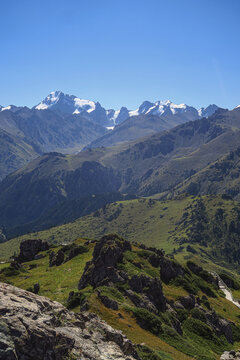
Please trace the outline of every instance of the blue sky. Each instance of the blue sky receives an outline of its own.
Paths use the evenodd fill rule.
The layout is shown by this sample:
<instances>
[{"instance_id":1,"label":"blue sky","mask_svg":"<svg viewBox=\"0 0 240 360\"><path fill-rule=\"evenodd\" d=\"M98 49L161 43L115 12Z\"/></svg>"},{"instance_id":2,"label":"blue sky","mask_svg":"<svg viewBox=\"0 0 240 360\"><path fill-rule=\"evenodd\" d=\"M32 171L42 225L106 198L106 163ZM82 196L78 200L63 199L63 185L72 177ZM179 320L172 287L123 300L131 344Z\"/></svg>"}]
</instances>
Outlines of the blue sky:
<instances>
[{"instance_id":1,"label":"blue sky","mask_svg":"<svg viewBox=\"0 0 240 360\"><path fill-rule=\"evenodd\" d=\"M106 108L118 108L123 105L134 109L144 100L152 101L169 99L177 103L185 103L197 107L206 106L211 102L223 107L232 108L240 103L240 0L89 0L85 1L79 0L0 0L1 19L0 24L0 104L5 106L11 104L32 106L38 103L53 90L58 90L84 98L98 101Z\"/></svg>"}]
</instances>

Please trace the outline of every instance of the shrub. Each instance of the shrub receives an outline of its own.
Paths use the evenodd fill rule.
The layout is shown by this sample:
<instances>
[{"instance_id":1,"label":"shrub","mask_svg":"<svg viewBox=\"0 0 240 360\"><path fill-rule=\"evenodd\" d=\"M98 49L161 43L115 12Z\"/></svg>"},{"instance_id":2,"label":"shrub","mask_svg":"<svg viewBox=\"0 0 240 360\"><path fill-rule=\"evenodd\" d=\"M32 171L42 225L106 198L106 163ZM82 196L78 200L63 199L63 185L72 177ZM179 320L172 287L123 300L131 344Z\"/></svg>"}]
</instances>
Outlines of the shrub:
<instances>
[{"instance_id":1,"label":"shrub","mask_svg":"<svg viewBox=\"0 0 240 360\"><path fill-rule=\"evenodd\" d=\"M68 309L72 309L76 307L81 305L85 299L85 295L83 293L79 292L74 292L72 296L67 300L67 307Z\"/></svg>"},{"instance_id":2,"label":"shrub","mask_svg":"<svg viewBox=\"0 0 240 360\"><path fill-rule=\"evenodd\" d=\"M212 340L213 338L213 333L210 327L201 321L197 319L192 318L188 318L185 322L184 325L186 329L190 332L194 333L199 336L209 340Z\"/></svg>"},{"instance_id":3,"label":"shrub","mask_svg":"<svg viewBox=\"0 0 240 360\"><path fill-rule=\"evenodd\" d=\"M138 353L141 359L144 360L161 360L162 358L162 357L148 347L144 345L142 345L138 347Z\"/></svg>"},{"instance_id":4,"label":"shrub","mask_svg":"<svg viewBox=\"0 0 240 360\"><path fill-rule=\"evenodd\" d=\"M177 315L178 320L182 323L184 321L188 318L188 313L186 309L176 309Z\"/></svg>"},{"instance_id":5,"label":"shrub","mask_svg":"<svg viewBox=\"0 0 240 360\"><path fill-rule=\"evenodd\" d=\"M233 339L234 343L236 341L240 341L240 327L236 326L235 324L231 324L232 329Z\"/></svg>"},{"instance_id":6,"label":"shrub","mask_svg":"<svg viewBox=\"0 0 240 360\"><path fill-rule=\"evenodd\" d=\"M162 331L162 324L160 319L159 318L159 317L145 309L138 308L134 308L133 310L132 308L133 313L136 318L138 324L144 329L156 335L159 335Z\"/></svg>"},{"instance_id":7,"label":"shrub","mask_svg":"<svg viewBox=\"0 0 240 360\"><path fill-rule=\"evenodd\" d=\"M206 320L205 314L200 310L197 308L193 308L195 309L192 309L191 313L193 318L196 319L201 320L199 321L205 322Z\"/></svg>"},{"instance_id":8,"label":"shrub","mask_svg":"<svg viewBox=\"0 0 240 360\"><path fill-rule=\"evenodd\" d=\"M123 302L124 298L121 292L115 288L113 287L107 286L103 286L98 288L101 292L101 295L106 296L111 299L115 300L119 302Z\"/></svg>"}]
</instances>

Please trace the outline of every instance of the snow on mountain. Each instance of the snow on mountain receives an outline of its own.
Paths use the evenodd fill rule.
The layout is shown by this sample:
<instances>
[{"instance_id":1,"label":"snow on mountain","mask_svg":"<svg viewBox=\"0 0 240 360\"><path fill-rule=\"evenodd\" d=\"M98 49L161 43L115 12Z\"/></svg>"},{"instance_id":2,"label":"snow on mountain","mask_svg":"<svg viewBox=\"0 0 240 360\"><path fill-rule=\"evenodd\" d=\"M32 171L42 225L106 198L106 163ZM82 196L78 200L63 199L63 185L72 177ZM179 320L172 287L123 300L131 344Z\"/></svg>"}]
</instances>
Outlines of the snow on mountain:
<instances>
[{"instance_id":1,"label":"snow on mountain","mask_svg":"<svg viewBox=\"0 0 240 360\"><path fill-rule=\"evenodd\" d=\"M112 124L112 122L110 123L105 109L101 107L101 105L97 102L92 101L79 98L73 95L64 94L64 93L60 91L56 91L51 93L40 103L34 107L37 110L43 110L50 109L55 111L62 112L68 114L80 114L102 125L107 126Z\"/></svg>"},{"instance_id":2,"label":"snow on mountain","mask_svg":"<svg viewBox=\"0 0 240 360\"><path fill-rule=\"evenodd\" d=\"M188 111L195 112L196 120L198 117L198 113L196 109L185 104L178 104L180 105L175 104L169 100L165 101L159 101L152 103L148 101L144 101L140 106L140 107L135 110L129 110L125 108L121 108L121 110L114 111L109 118L111 120L116 124L118 124L130 117L135 116L142 115L146 114L159 116L166 115L173 115L186 112Z\"/></svg>"},{"instance_id":3,"label":"snow on mountain","mask_svg":"<svg viewBox=\"0 0 240 360\"><path fill-rule=\"evenodd\" d=\"M18 107L13 105L9 105L5 107L0 106L0 112L6 111L7 110L11 110L9 111L15 112L21 108L22 107Z\"/></svg>"},{"instance_id":4,"label":"snow on mountain","mask_svg":"<svg viewBox=\"0 0 240 360\"><path fill-rule=\"evenodd\" d=\"M78 114L84 111L90 112L94 111L96 107L96 103L92 101L78 98L76 96L65 94L60 91L54 91L56 92L51 92L43 101L36 106L34 108L38 110L43 110L51 108L58 105L63 105L63 103L66 107L67 112ZM71 111L73 107L74 111L73 112ZM71 108L71 109L68 109L67 106Z\"/></svg>"},{"instance_id":5,"label":"snow on mountain","mask_svg":"<svg viewBox=\"0 0 240 360\"><path fill-rule=\"evenodd\" d=\"M199 117L206 117L206 118L210 116L215 113L215 111L220 107L216 106L218 105L213 104L209 105L209 106L205 108L203 107L198 110L198 113Z\"/></svg>"},{"instance_id":6,"label":"snow on mountain","mask_svg":"<svg viewBox=\"0 0 240 360\"><path fill-rule=\"evenodd\" d=\"M240 105L239 105L234 108L235 109L240 108Z\"/></svg>"},{"instance_id":7,"label":"snow on mountain","mask_svg":"<svg viewBox=\"0 0 240 360\"><path fill-rule=\"evenodd\" d=\"M10 110L11 110L11 105L4 107L1 108L1 111Z\"/></svg>"},{"instance_id":8,"label":"snow on mountain","mask_svg":"<svg viewBox=\"0 0 240 360\"><path fill-rule=\"evenodd\" d=\"M87 117L93 121L98 123L107 127L111 127L121 123L130 117L147 114L151 115L162 116L184 114L192 113L196 119L202 117L207 117L213 114L218 108L216 105L210 105L206 108L202 108L198 110L185 104L174 104L171 100L162 101L158 101L154 103L145 100L136 110L130 110L124 107L118 110L110 109L106 110L97 102L92 101L79 98L73 95L64 94L62 91L56 91L50 93L43 101L33 108L40 110L49 109L70 114L80 114Z\"/></svg>"}]
</instances>

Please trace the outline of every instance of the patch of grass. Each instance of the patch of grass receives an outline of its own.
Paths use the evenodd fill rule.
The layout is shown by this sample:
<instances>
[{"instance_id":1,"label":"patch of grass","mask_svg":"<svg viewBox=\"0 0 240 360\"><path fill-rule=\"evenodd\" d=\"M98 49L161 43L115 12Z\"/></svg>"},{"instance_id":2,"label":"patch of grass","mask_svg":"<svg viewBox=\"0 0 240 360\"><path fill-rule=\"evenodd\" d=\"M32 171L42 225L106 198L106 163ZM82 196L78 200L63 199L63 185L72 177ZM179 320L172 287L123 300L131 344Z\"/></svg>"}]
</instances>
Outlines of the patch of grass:
<instances>
[{"instance_id":1,"label":"patch of grass","mask_svg":"<svg viewBox=\"0 0 240 360\"><path fill-rule=\"evenodd\" d=\"M114 300L120 303L122 303L124 301L124 297L121 292L114 287L106 286L102 286L97 288L101 291L101 295L106 296L109 298Z\"/></svg>"}]
</instances>

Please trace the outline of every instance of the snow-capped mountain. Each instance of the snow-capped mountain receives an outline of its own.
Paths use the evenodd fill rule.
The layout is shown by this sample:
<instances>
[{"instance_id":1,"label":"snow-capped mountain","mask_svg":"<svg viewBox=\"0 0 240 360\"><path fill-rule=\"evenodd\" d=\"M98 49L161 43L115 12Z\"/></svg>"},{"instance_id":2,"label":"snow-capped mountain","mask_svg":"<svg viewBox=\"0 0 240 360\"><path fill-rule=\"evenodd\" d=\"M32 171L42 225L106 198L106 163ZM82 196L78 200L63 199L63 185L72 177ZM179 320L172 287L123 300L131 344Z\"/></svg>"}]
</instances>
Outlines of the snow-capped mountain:
<instances>
[{"instance_id":1,"label":"snow-capped mountain","mask_svg":"<svg viewBox=\"0 0 240 360\"><path fill-rule=\"evenodd\" d=\"M111 116L110 120L114 121L115 124L119 124L123 121L130 117L135 116L146 114L159 116L168 115L172 115L185 113L190 112L194 115L196 119L199 118L198 112L196 109L185 104L178 104L180 105L175 104L169 100L165 101L159 101L152 103L148 101L144 101L140 106L140 107L135 110L129 110L125 108L121 108L121 109L114 112Z\"/></svg>"},{"instance_id":2,"label":"snow-capped mountain","mask_svg":"<svg viewBox=\"0 0 240 360\"><path fill-rule=\"evenodd\" d=\"M14 105L9 105L5 107L0 106L0 112L4 111L9 110L13 112L15 112L21 108L22 107L18 107Z\"/></svg>"},{"instance_id":3,"label":"snow-capped mountain","mask_svg":"<svg viewBox=\"0 0 240 360\"><path fill-rule=\"evenodd\" d=\"M34 107L35 109L40 110L50 109L59 112L70 114L80 114L85 116L95 122L108 127L114 126L121 123L130 117L141 115L154 115L164 117L174 115L186 114L186 121L188 121L189 117L196 119L203 117L207 117L213 114L218 108L216 105L210 105L206 108L202 108L198 110L185 104L174 104L171 100L163 101L158 101L154 103L145 100L136 110L130 110L123 106L120 110L106 109L101 106L100 103L89 100L82 99L73 95L64 94L62 91L56 91L50 93L43 101Z\"/></svg>"},{"instance_id":4,"label":"snow-capped mountain","mask_svg":"<svg viewBox=\"0 0 240 360\"><path fill-rule=\"evenodd\" d=\"M64 94L64 93L60 91L56 91L50 93L43 101L33 108L40 110L44 110L49 109L60 112L68 114L80 114L85 116L102 125L106 126L111 125L111 122L109 123L106 110L97 102L89 100L81 99L73 95Z\"/></svg>"},{"instance_id":5,"label":"snow-capped mountain","mask_svg":"<svg viewBox=\"0 0 240 360\"><path fill-rule=\"evenodd\" d=\"M212 115L212 114L216 112L216 111L219 107L217 105L213 104L209 105L208 107L204 108L203 107L198 110L198 113L200 117L208 117Z\"/></svg>"}]
</instances>

